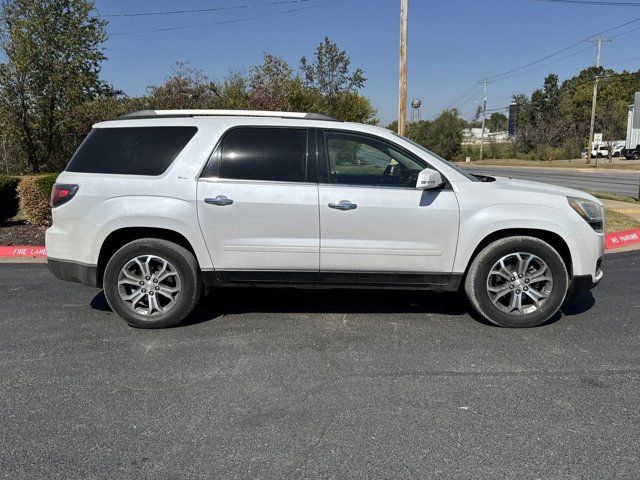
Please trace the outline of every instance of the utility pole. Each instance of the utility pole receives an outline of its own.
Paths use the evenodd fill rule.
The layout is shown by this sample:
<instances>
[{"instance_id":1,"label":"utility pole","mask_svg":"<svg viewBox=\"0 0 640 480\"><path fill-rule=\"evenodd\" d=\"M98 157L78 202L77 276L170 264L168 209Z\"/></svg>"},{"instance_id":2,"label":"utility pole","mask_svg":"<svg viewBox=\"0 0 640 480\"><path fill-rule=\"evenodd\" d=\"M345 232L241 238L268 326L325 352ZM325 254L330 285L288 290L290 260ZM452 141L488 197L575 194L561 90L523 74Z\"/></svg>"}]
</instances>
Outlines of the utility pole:
<instances>
[{"instance_id":1,"label":"utility pole","mask_svg":"<svg viewBox=\"0 0 640 480\"><path fill-rule=\"evenodd\" d=\"M483 87L483 99L482 118L481 139L479 159L481 161L483 158L484 136L485 134L486 114L487 100L487 91L489 82L486 79L482 81Z\"/></svg>"},{"instance_id":2,"label":"utility pole","mask_svg":"<svg viewBox=\"0 0 640 480\"><path fill-rule=\"evenodd\" d=\"M590 132L588 142L587 159L586 163L590 165L593 146L594 133L595 125L595 120L597 99L599 80L598 72L596 72L596 76L594 84L590 125ZM596 63L596 69L599 69L601 60L602 41L610 42L611 39L603 39L601 35L598 35L597 40L591 39L587 41L597 44ZM597 168L597 153L595 157L596 166Z\"/></svg>"},{"instance_id":3,"label":"utility pole","mask_svg":"<svg viewBox=\"0 0 640 480\"><path fill-rule=\"evenodd\" d=\"M404 136L406 133L406 121L407 75L406 66L407 44L407 20L408 0L400 0L400 32L399 77L399 93L398 116L398 134Z\"/></svg>"}]
</instances>

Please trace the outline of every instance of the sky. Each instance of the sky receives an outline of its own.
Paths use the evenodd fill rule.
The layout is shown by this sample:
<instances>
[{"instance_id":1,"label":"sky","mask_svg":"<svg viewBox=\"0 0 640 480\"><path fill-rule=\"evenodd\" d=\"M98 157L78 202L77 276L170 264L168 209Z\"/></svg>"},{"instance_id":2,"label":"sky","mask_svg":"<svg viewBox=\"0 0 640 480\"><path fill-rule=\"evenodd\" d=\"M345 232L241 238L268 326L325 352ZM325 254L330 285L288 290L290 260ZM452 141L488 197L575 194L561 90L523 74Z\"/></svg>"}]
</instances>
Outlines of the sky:
<instances>
[{"instance_id":1,"label":"sky","mask_svg":"<svg viewBox=\"0 0 640 480\"><path fill-rule=\"evenodd\" d=\"M175 63L181 61L201 70L211 79L221 79L229 73L261 63L263 52L279 55L296 67L302 55L310 57L325 35L347 52L353 65L364 70L367 81L362 93L373 101L381 124L385 125L397 117L399 10L400 0L281 0L281 5L272 0L95 0L97 11L109 21L105 53L108 59L103 66L104 79L131 96L143 94L147 86L161 84L171 72ZM421 118L430 119L446 108L458 107L464 118L471 118L482 98L480 80L488 78L488 111L508 106L512 93L530 93L540 86L547 73L557 73L562 80L595 63L595 47L586 38L627 22L638 21L606 33L613 40L603 44L602 64L618 70L638 70L640 66L640 0L636 6L601 6L538 0L409 0L408 18L408 97L422 99ZM137 16L116 15L210 8L222 8L209 12ZM559 54L508 75L496 76L520 68L561 50Z\"/></svg>"}]
</instances>

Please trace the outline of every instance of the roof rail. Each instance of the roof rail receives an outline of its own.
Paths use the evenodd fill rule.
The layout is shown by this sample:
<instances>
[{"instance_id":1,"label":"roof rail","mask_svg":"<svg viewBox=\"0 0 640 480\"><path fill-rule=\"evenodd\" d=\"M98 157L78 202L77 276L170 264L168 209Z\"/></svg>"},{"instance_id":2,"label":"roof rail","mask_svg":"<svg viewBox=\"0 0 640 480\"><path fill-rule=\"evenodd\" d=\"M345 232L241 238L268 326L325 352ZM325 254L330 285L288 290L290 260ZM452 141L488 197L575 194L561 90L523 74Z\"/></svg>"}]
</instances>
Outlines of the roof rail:
<instances>
[{"instance_id":1,"label":"roof rail","mask_svg":"<svg viewBox=\"0 0 640 480\"><path fill-rule=\"evenodd\" d=\"M133 112L119 117L120 120L129 119L139 119L165 117L175 118L184 117L209 116L238 116L261 117L267 117L332 121L340 121L333 117L316 113L286 112L276 111L238 110L212 110L198 109L188 110L142 110Z\"/></svg>"}]
</instances>

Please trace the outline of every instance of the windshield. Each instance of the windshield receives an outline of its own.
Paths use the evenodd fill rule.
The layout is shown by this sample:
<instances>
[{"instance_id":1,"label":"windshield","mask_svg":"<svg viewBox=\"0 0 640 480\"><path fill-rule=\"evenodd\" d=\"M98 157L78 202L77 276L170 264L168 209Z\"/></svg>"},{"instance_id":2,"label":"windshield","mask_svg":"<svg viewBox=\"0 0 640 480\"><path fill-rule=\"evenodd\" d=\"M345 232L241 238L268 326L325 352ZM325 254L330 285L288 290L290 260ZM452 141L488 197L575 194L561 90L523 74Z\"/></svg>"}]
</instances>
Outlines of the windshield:
<instances>
[{"instance_id":1,"label":"windshield","mask_svg":"<svg viewBox=\"0 0 640 480\"><path fill-rule=\"evenodd\" d=\"M448 166L456 171L471 181L480 182L481 180L453 163L448 161L431 151L427 149L418 143L406 137L400 135L395 132L391 132L395 135L401 138L416 147L434 157L443 162Z\"/></svg>"}]
</instances>

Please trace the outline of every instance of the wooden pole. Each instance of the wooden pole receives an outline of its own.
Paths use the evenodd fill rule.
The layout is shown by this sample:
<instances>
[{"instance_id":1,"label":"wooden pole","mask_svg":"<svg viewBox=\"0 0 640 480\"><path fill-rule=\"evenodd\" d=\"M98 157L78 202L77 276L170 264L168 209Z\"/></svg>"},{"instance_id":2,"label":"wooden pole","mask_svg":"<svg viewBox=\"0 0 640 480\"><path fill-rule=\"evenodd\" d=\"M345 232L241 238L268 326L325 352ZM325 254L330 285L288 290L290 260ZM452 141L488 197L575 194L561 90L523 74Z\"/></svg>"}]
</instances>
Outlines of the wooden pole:
<instances>
[{"instance_id":1,"label":"wooden pole","mask_svg":"<svg viewBox=\"0 0 640 480\"><path fill-rule=\"evenodd\" d=\"M407 18L408 0L401 0L400 19L400 55L399 64L399 92L398 115L398 135L406 135L406 122L407 90L407 75L406 66L407 44Z\"/></svg>"}]
</instances>

